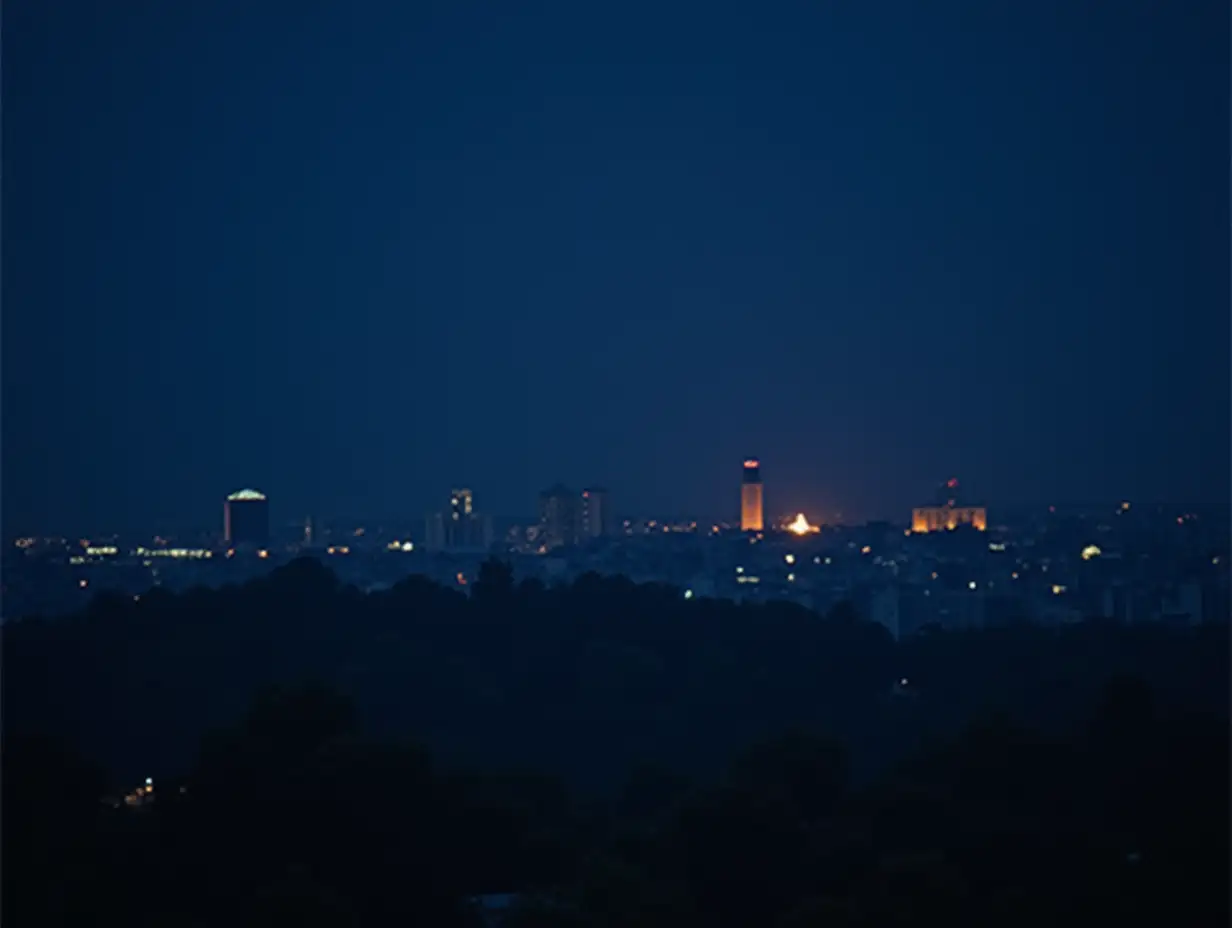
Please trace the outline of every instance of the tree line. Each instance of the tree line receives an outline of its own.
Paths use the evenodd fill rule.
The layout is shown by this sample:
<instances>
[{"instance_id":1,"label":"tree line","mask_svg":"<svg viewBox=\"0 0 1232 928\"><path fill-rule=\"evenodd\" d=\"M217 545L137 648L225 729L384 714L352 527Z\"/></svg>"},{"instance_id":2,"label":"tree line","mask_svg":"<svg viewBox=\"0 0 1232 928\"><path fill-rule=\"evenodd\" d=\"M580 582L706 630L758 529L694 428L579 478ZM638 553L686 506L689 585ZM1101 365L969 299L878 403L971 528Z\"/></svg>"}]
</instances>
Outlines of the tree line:
<instances>
[{"instance_id":1,"label":"tree line","mask_svg":"<svg viewBox=\"0 0 1232 928\"><path fill-rule=\"evenodd\" d=\"M685 600L678 590L589 575L558 589L514 581L505 565L488 563L468 596L417 577L367 596L342 584L316 561L301 561L239 588L98 598L81 615L21 621L3 629L5 724L3 766L5 907L14 924L71 924L102 919L141 924L482 924L497 899L504 925L874 925L1028 923L1059 917L1201 924L1227 921L1227 627L1123 627L1105 623L934 634L898 643L845 607L823 616L792 605ZM132 806L120 798L149 777L154 801Z\"/></svg>"}]
</instances>

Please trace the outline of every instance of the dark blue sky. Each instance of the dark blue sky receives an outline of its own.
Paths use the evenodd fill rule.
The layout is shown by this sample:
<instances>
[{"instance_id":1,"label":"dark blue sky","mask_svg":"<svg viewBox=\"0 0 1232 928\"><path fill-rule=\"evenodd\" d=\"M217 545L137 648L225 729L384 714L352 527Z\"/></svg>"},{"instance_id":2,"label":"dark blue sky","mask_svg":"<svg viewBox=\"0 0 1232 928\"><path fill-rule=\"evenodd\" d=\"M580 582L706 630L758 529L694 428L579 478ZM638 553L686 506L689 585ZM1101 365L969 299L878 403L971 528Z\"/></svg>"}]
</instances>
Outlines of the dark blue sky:
<instances>
[{"instance_id":1,"label":"dark blue sky","mask_svg":"<svg viewBox=\"0 0 1232 928\"><path fill-rule=\"evenodd\" d=\"M1227 500L1229 477L1228 7L1218 0L994 3L511 3L14 0L5 4L3 78L3 508L7 531L93 531L216 522L224 492L252 484L268 491L279 520L304 513L420 516L458 483L473 486L480 508L506 515L533 511L535 492L554 481L608 484L622 512L734 514L743 456L761 456L770 509L895 516L952 472L994 504L1092 499Z\"/></svg>"}]
</instances>

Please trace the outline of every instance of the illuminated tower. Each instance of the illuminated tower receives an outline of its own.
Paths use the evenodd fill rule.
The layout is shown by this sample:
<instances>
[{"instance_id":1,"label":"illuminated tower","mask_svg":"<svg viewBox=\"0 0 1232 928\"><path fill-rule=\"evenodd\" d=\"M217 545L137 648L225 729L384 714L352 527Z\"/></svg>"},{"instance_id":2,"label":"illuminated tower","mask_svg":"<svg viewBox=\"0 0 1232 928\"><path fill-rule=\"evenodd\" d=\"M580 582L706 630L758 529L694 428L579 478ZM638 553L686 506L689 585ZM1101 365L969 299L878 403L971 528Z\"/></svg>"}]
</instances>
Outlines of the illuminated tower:
<instances>
[{"instance_id":1,"label":"illuminated tower","mask_svg":"<svg viewBox=\"0 0 1232 928\"><path fill-rule=\"evenodd\" d=\"M474 552L486 550L491 544L491 524L490 519L477 513L474 508L474 498L472 490L465 488L456 488L451 491L449 510L428 514L424 543L429 550L470 551Z\"/></svg>"},{"instance_id":2,"label":"illuminated tower","mask_svg":"<svg viewBox=\"0 0 1232 928\"><path fill-rule=\"evenodd\" d=\"M224 504L224 532L226 543L231 546L260 545L267 543L269 539L269 506L267 498L263 493L250 489L244 489L228 495Z\"/></svg>"},{"instance_id":3,"label":"illuminated tower","mask_svg":"<svg viewBox=\"0 0 1232 928\"><path fill-rule=\"evenodd\" d=\"M759 461L752 459L744 460L741 494L741 530L758 532L763 530L763 487L760 475Z\"/></svg>"},{"instance_id":4,"label":"illuminated tower","mask_svg":"<svg viewBox=\"0 0 1232 928\"><path fill-rule=\"evenodd\" d=\"M451 493L451 520L456 522L472 515L473 511L473 495L471 489L454 489Z\"/></svg>"}]
</instances>

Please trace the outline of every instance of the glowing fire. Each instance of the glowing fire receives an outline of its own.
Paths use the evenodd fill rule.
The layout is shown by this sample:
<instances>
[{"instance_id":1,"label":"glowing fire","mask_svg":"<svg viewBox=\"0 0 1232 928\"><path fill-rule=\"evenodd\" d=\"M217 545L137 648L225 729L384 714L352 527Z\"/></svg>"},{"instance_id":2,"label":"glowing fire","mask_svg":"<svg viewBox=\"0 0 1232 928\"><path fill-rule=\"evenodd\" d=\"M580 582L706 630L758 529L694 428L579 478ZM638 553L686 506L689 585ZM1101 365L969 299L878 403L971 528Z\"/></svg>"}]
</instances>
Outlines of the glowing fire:
<instances>
[{"instance_id":1,"label":"glowing fire","mask_svg":"<svg viewBox=\"0 0 1232 928\"><path fill-rule=\"evenodd\" d=\"M819 528L810 524L807 520L803 513L798 513L794 521L787 526L788 530L797 535L801 536L806 534L818 532Z\"/></svg>"}]
</instances>

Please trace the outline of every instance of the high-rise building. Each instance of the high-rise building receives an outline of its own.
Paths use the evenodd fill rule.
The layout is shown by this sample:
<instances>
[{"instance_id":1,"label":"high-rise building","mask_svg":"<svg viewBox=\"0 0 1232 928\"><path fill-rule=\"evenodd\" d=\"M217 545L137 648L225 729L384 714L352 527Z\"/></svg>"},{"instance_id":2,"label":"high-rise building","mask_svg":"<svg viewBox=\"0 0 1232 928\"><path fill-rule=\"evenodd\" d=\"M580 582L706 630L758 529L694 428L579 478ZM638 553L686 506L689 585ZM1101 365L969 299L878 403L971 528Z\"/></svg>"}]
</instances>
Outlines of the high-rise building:
<instances>
[{"instance_id":1,"label":"high-rise building","mask_svg":"<svg viewBox=\"0 0 1232 928\"><path fill-rule=\"evenodd\" d=\"M741 493L741 530L759 532L763 530L763 487L761 479L759 461L755 459L744 460Z\"/></svg>"},{"instance_id":2,"label":"high-rise building","mask_svg":"<svg viewBox=\"0 0 1232 928\"><path fill-rule=\"evenodd\" d=\"M591 487L583 490L581 496L581 517L580 534L585 539L602 537L609 534L611 529L611 518L609 494L605 488Z\"/></svg>"},{"instance_id":3,"label":"high-rise building","mask_svg":"<svg viewBox=\"0 0 1232 928\"><path fill-rule=\"evenodd\" d=\"M487 550L492 544L492 531L490 519L475 512L472 490L463 488L451 490L449 510L433 513L427 517L425 547L438 550L469 551Z\"/></svg>"},{"instance_id":4,"label":"high-rise building","mask_svg":"<svg viewBox=\"0 0 1232 928\"><path fill-rule=\"evenodd\" d=\"M460 519L473 513L473 495L471 489L453 489L451 493L450 511L452 521L460 521Z\"/></svg>"},{"instance_id":5,"label":"high-rise building","mask_svg":"<svg viewBox=\"0 0 1232 928\"><path fill-rule=\"evenodd\" d=\"M261 492L251 489L244 489L228 495L224 503L224 537L227 544L232 547L247 546L257 546L267 544L269 539L269 509L267 497Z\"/></svg>"},{"instance_id":6,"label":"high-rise building","mask_svg":"<svg viewBox=\"0 0 1232 928\"><path fill-rule=\"evenodd\" d=\"M540 536L547 548L576 544L579 536L580 511L578 494L559 483L539 494L539 518Z\"/></svg>"}]
</instances>

